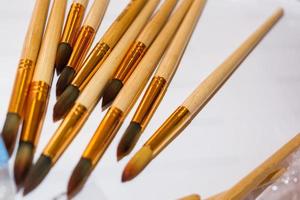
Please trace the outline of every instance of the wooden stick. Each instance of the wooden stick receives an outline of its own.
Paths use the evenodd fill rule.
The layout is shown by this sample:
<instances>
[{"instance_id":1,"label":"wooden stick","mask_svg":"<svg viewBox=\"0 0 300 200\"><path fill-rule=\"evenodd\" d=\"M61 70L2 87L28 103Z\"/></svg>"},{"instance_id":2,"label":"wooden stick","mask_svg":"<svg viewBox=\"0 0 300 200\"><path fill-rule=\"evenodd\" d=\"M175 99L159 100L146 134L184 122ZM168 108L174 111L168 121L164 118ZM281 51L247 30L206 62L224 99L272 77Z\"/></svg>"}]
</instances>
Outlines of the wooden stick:
<instances>
[{"instance_id":1,"label":"wooden stick","mask_svg":"<svg viewBox=\"0 0 300 200\"><path fill-rule=\"evenodd\" d=\"M36 67L33 78L33 81L43 81L49 85L51 85L52 80L54 71L54 65L57 47L59 42L63 24L66 7L67 1L65 0L54 0L52 11L51 11L44 38L39 55Z\"/></svg>"},{"instance_id":2,"label":"wooden stick","mask_svg":"<svg viewBox=\"0 0 300 200\"><path fill-rule=\"evenodd\" d=\"M77 103L81 104L87 108L92 109L95 104L98 100L102 93L106 85L113 75L118 66L121 62L127 51L149 19L157 6L161 0L153 0L148 2L144 8L130 27L115 48L94 76L78 98Z\"/></svg>"},{"instance_id":3,"label":"wooden stick","mask_svg":"<svg viewBox=\"0 0 300 200\"><path fill-rule=\"evenodd\" d=\"M109 0L95 0L85 20L83 24L83 26L88 26L92 27L97 33L97 31L101 23L107 8L108 4L109 4Z\"/></svg>"},{"instance_id":4,"label":"wooden stick","mask_svg":"<svg viewBox=\"0 0 300 200\"><path fill-rule=\"evenodd\" d=\"M86 8L88 4L89 0L73 0L73 3L78 3L82 5Z\"/></svg>"},{"instance_id":5,"label":"wooden stick","mask_svg":"<svg viewBox=\"0 0 300 200\"><path fill-rule=\"evenodd\" d=\"M201 200L201 197L199 195L193 194L195 195L190 195L186 197L184 197L178 200Z\"/></svg>"}]
</instances>

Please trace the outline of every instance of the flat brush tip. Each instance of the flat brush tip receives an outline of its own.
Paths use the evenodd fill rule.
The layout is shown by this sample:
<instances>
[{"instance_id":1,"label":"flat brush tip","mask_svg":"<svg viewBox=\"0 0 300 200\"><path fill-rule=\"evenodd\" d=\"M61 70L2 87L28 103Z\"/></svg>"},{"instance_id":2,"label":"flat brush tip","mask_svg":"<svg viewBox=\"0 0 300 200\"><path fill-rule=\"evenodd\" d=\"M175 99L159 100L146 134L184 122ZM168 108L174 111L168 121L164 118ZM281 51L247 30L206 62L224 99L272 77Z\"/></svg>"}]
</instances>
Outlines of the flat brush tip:
<instances>
[{"instance_id":1,"label":"flat brush tip","mask_svg":"<svg viewBox=\"0 0 300 200\"><path fill-rule=\"evenodd\" d=\"M31 192L32 191L41 183L48 173L50 171L52 164L51 158L44 155L41 155L35 165L33 165L31 169L30 169L26 179L25 180L24 185L24 189L23 194L24 196Z\"/></svg>"},{"instance_id":2,"label":"flat brush tip","mask_svg":"<svg viewBox=\"0 0 300 200\"><path fill-rule=\"evenodd\" d=\"M8 152L9 156L11 156L14 150L17 137L19 128L21 123L21 119L19 115L15 113L7 113L6 119L4 125L2 132L2 135L4 143Z\"/></svg>"},{"instance_id":3,"label":"flat brush tip","mask_svg":"<svg viewBox=\"0 0 300 200\"><path fill-rule=\"evenodd\" d=\"M74 197L82 188L86 181L92 171L93 167L91 162L90 161L90 160L83 158L81 158L79 162L75 168L72 174L68 184L67 195L69 199Z\"/></svg>"},{"instance_id":4,"label":"flat brush tip","mask_svg":"<svg viewBox=\"0 0 300 200\"><path fill-rule=\"evenodd\" d=\"M149 164L152 159L153 152L149 146L145 146L141 148L129 162L125 168L122 175L122 182L126 182L131 180L137 176L140 172L142 172L145 167Z\"/></svg>"},{"instance_id":5,"label":"flat brush tip","mask_svg":"<svg viewBox=\"0 0 300 200\"><path fill-rule=\"evenodd\" d=\"M132 121L126 130L118 146L117 151L117 160L119 161L130 153L133 149L137 142L140 137L142 128L140 124Z\"/></svg>"},{"instance_id":6,"label":"flat brush tip","mask_svg":"<svg viewBox=\"0 0 300 200\"><path fill-rule=\"evenodd\" d=\"M71 55L73 50L70 44L68 43L60 43L58 47L56 56L55 65L56 71L58 75L59 75L67 64Z\"/></svg>"},{"instance_id":7,"label":"flat brush tip","mask_svg":"<svg viewBox=\"0 0 300 200\"><path fill-rule=\"evenodd\" d=\"M57 82L56 87L56 96L59 97L65 90L68 87L72 81L75 75L75 70L72 68L67 66L67 67L64 68Z\"/></svg>"},{"instance_id":8,"label":"flat brush tip","mask_svg":"<svg viewBox=\"0 0 300 200\"><path fill-rule=\"evenodd\" d=\"M112 103L117 96L121 89L122 89L123 85L122 81L121 81L117 79L113 79L105 90L103 96L102 107L102 111L106 110Z\"/></svg>"},{"instance_id":9,"label":"flat brush tip","mask_svg":"<svg viewBox=\"0 0 300 200\"><path fill-rule=\"evenodd\" d=\"M14 176L15 182L18 188L22 186L23 183L32 164L33 157L34 153L34 148L32 144L27 142L20 142L16 156L14 167Z\"/></svg>"}]
</instances>

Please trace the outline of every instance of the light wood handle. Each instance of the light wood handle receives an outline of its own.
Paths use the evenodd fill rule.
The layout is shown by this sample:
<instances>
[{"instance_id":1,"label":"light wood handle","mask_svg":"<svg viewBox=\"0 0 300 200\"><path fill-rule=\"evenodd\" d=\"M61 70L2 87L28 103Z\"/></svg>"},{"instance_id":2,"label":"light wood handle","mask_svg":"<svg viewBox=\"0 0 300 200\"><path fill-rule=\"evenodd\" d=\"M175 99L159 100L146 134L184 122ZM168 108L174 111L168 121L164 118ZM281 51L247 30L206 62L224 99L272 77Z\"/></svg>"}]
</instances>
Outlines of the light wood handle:
<instances>
[{"instance_id":1,"label":"light wood handle","mask_svg":"<svg viewBox=\"0 0 300 200\"><path fill-rule=\"evenodd\" d=\"M36 0L35 6L33 12L27 33L25 39L21 56L21 59L29 59L34 62L35 64L37 59L41 44L43 34L46 22L49 7L50 1L51 0Z\"/></svg>"},{"instance_id":2,"label":"light wood handle","mask_svg":"<svg viewBox=\"0 0 300 200\"><path fill-rule=\"evenodd\" d=\"M147 0L134 0L130 2L130 3L118 17L106 32L102 38L101 41L105 43L111 47L112 48L114 47L128 28L138 14L143 8L144 6L147 2Z\"/></svg>"},{"instance_id":3,"label":"light wood handle","mask_svg":"<svg viewBox=\"0 0 300 200\"><path fill-rule=\"evenodd\" d=\"M137 41L141 42L147 46L148 47L149 47L159 32L163 27L173 10L176 5L178 1L179 0L166 0L162 6L161 7L159 11L157 11L157 12L146 26L144 30L142 31L137 40Z\"/></svg>"},{"instance_id":4,"label":"light wood handle","mask_svg":"<svg viewBox=\"0 0 300 200\"><path fill-rule=\"evenodd\" d=\"M102 66L93 77L80 96L76 102L79 103L89 109L91 109L93 104L98 100L102 93L106 85L112 77L125 56L130 47L137 37L140 32L144 27L150 17L158 5L161 0L153 0L149 1L122 38L106 60L102 65Z\"/></svg>"},{"instance_id":5,"label":"light wood handle","mask_svg":"<svg viewBox=\"0 0 300 200\"><path fill-rule=\"evenodd\" d=\"M280 18L283 14L283 10L279 9L245 41L243 44L212 73L201 83L198 87L186 100L182 105L187 108L190 112L195 113L203 106L222 85L253 49L265 35L275 24Z\"/></svg>"},{"instance_id":6,"label":"light wood handle","mask_svg":"<svg viewBox=\"0 0 300 200\"><path fill-rule=\"evenodd\" d=\"M95 31L97 31L101 23L108 6L109 2L109 0L95 0L84 22L84 26L88 26L92 27Z\"/></svg>"},{"instance_id":7,"label":"light wood handle","mask_svg":"<svg viewBox=\"0 0 300 200\"><path fill-rule=\"evenodd\" d=\"M194 0L184 0L172 16L164 28L158 36L152 45L131 76L125 84L113 103L112 107L117 107L125 113L127 113L134 104L145 86L151 75L155 69L160 59L164 52L174 35L176 31L190 7L193 1Z\"/></svg>"},{"instance_id":8,"label":"light wood handle","mask_svg":"<svg viewBox=\"0 0 300 200\"><path fill-rule=\"evenodd\" d=\"M52 81L53 76L55 59L57 50L58 44L59 43L63 25L65 12L66 8L67 0L54 0L53 6L51 10L45 34L37 62L37 64L34 72L33 81L43 81L50 85Z\"/></svg>"},{"instance_id":9,"label":"light wood handle","mask_svg":"<svg viewBox=\"0 0 300 200\"><path fill-rule=\"evenodd\" d=\"M89 0L74 0L73 3L78 3L82 5L86 8L89 2Z\"/></svg>"},{"instance_id":10,"label":"light wood handle","mask_svg":"<svg viewBox=\"0 0 300 200\"><path fill-rule=\"evenodd\" d=\"M195 27L204 8L206 1L207 0L195 0L189 12L182 23L172 42L169 47L155 75L156 76L163 77L168 83L173 76L180 62L181 58L185 51L187 44L188 44Z\"/></svg>"}]
</instances>

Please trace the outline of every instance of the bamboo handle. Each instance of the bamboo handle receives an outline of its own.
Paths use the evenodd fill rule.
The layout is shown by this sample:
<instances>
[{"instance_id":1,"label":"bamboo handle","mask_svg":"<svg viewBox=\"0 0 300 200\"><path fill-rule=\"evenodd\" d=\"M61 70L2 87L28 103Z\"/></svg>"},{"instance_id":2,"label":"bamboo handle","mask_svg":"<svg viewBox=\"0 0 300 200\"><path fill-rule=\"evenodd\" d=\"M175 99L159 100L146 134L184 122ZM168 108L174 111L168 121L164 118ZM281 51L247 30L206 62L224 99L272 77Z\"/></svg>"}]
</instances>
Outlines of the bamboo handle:
<instances>
[{"instance_id":1,"label":"bamboo handle","mask_svg":"<svg viewBox=\"0 0 300 200\"><path fill-rule=\"evenodd\" d=\"M25 39L21 56L21 59L28 59L36 63L36 62L40 48L41 43L44 29L45 28L46 20L48 12L50 1L51 0L37 0L35 5L31 19L27 33Z\"/></svg>"},{"instance_id":2,"label":"bamboo handle","mask_svg":"<svg viewBox=\"0 0 300 200\"><path fill-rule=\"evenodd\" d=\"M89 0L74 0L73 3L78 3L82 5L86 8L89 2Z\"/></svg>"},{"instance_id":3,"label":"bamboo handle","mask_svg":"<svg viewBox=\"0 0 300 200\"><path fill-rule=\"evenodd\" d=\"M88 26L92 27L95 31L97 31L101 23L107 8L109 3L109 0L95 0L84 22L84 26Z\"/></svg>"},{"instance_id":4,"label":"bamboo handle","mask_svg":"<svg viewBox=\"0 0 300 200\"><path fill-rule=\"evenodd\" d=\"M128 50L131 46L134 41L149 19L157 6L161 0L150 0L147 4L124 35L120 41L100 68L94 76L78 98L77 103L79 103L87 108L91 109L93 104L98 100L102 93L104 88L111 78L125 56Z\"/></svg>"},{"instance_id":5,"label":"bamboo handle","mask_svg":"<svg viewBox=\"0 0 300 200\"><path fill-rule=\"evenodd\" d=\"M262 164L258 167L229 190L223 196L224 200L238 200L243 198L250 192L251 192L261 184L261 182L265 180L268 176L274 172L278 171L279 170L277 169L282 167L280 166L287 157L297 150L300 146L300 134L296 136L281 148L274 154Z\"/></svg>"},{"instance_id":6,"label":"bamboo handle","mask_svg":"<svg viewBox=\"0 0 300 200\"><path fill-rule=\"evenodd\" d=\"M128 80L125 84L113 103L112 107L117 107L125 113L131 108L140 94L142 90L145 86L148 80L158 63L162 55L170 42L182 20L192 4L193 0L186 0L182 2L182 3L172 16L164 28L154 42L136 69Z\"/></svg>"},{"instance_id":7,"label":"bamboo handle","mask_svg":"<svg viewBox=\"0 0 300 200\"><path fill-rule=\"evenodd\" d=\"M283 9L278 9L275 13L248 38L231 56L203 81L193 93L187 98L183 104L183 106L187 108L190 112L195 113L199 110L222 85L247 56L251 51L259 42L265 35L275 24L280 18L283 14Z\"/></svg>"},{"instance_id":8,"label":"bamboo handle","mask_svg":"<svg viewBox=\"0 0 300 200\"><path fill-rule=\"evenodd\" d=\"M172 42L169 47L155 75L155 76L159 77L163 77L167 82L169 82L176 70L180 62L182 56L190 39L195 27L204 8L206 1L207 0L196 0L193 4L190 10L188 15L187 15Z\"/></svg>"},{"instance_id":9,"label":"bamboo handle","mask_svg":"<svg viewBox=\"0 0 300 200\"><path fill-rule=\"evenodd\" d=\"M44 38L42 44L34 74L33 81L43 81L50 85L52 81L54 69L55 57L62 30L67 1L68 0L54 0L53 6L50 14Z\"/></svg>"},{"instance_id":10,"label":"bamboo handle","mask_svg":"<svg viewBox=\"0 0 300 200\"><path fill-rule=\"evenodd\" d=\"M127 29L134 19L142 9L147 2L147 0L134 0L130 2L130 3L123 12L122 12L104 35L101 40L101 41L105 42L108 46L113 47L114 47L124 33Z\"/></svg>"},{"instance_id":11,"label":"bamboo handle","mask_svg":"<svg viewBox=\"0 0 300 200\"><path fill-rule=\"evenodd\" d=\"M153 41L166 22L172 11L176 5L178 1L179 0L166 0L160 9L146 26L144 30L142 31L137 40L138 41L139 41L146 45L147 47L150 46Z\"/></svg>"}]
</instances>

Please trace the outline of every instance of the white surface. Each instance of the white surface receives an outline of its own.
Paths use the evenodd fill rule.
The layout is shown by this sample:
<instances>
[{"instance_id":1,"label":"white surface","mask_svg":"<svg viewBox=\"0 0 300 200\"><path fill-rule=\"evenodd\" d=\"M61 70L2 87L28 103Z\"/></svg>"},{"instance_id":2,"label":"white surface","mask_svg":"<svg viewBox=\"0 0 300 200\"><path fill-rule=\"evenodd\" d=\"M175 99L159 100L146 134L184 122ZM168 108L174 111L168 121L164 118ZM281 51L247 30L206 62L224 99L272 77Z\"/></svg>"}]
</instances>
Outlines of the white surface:
<instances>
[{"instance_id":1,"label":"white surface","mask_svg":"<svg viewBox=\"0 0 300 200\"><path fill-rule=\"evenodd\" d=\"M300 46L299 36L300 32L300 0L209 0L204 12L176 75L166 96L145 133L142 137L137 147L141 146L144 142L204 78L216 67L259 25L279 6L283 6L286 10L286 15L258 46L230 79L185 131L163 152L152 162L144 172L134 180L122 185L120 181L122 171L129 157L117 164L116 160L116 146L133 113L130 115L114 141L98 165L88 182L86 188L78 199L90 199L103 195L108 200L118 200L122 199L135 200L170 200L193 193L198 193L205 197L223 191L235 183L296 134L300 128L300 106L299 102L300 82L299 54ZM0 62L1 66L0 79L0 121L2 126L7 109L17 64L22 47L23 40L33 6L34 0L14 1L1 0L0 21L1 26L0 33ZM89 140L103 116L98 106L81 132L41 185L25 199L51 199L65 190L71 172ZM50 104L36 156L36 159L59 124L52 124L52 111L55 98L53 86ZM97 37L96 42L128 1L111 0L109 7ZM20 194L16 199L22 199Z\"/></svg>"}]
</instances>

